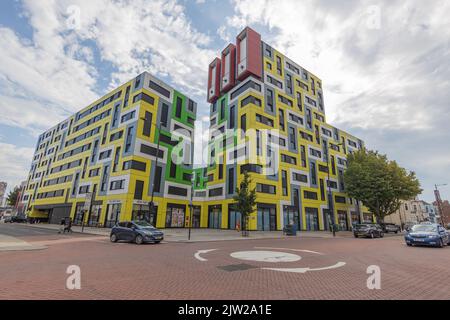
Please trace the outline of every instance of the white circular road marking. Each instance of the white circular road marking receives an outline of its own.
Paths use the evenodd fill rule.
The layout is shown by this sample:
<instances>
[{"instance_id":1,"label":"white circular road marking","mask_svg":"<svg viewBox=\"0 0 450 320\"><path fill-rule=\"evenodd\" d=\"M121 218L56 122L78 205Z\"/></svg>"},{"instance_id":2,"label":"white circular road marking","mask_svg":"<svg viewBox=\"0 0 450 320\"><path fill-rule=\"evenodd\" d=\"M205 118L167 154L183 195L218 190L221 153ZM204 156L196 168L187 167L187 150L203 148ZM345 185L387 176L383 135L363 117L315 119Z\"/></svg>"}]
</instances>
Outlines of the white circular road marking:
<instances>
[{"instance_id":1,"label":"white circular road marking","mask_svg":"<svg viewBox=\"0 0 450 320\"><path fill-rule=\"evenodd\" d=\"M282 252L270 251L241 251L237 252L230 253L230 256L237 259L249 261L268 262L274 263L283 262L293 262L298 261L302 258L300 256L295 254Z\"/></svg>"}]
</instances>

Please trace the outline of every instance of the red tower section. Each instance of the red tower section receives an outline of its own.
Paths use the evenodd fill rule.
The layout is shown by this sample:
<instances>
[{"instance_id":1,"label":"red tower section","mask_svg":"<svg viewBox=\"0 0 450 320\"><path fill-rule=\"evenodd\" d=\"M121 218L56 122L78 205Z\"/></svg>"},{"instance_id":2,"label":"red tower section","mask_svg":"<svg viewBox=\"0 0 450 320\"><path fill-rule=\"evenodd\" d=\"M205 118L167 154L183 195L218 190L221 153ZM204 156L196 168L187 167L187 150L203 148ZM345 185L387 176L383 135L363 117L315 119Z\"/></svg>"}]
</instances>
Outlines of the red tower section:
<instances>
[{"instance_id":1,"label":"red tower section","mask_svg":"<svg viewBox=\"0 0 450 320\"><path fill-rule=\"evenodd\" d=\"M220 89L221 67L221 59L217 58L213 60L209 66L208 79L208 95L207 93L208 101L209 103L213 103L219 98L220 94Z\"/></svg>"},{"instance_id":2,"label":"red tower section","mask_svg":"<svg viewBox=\"0 0 450 320\"><path fill-rule=\"evenodd\" d=\"M251 74L261 79L262 77L262 61L261 38L260 34L256 32L252 29L247 26L238 36L236 40L237 46L237 80L243 80Z\"/></svg>"},{"instance_id":3,"label":"red tower section","mask_svg":"<svg viewBox=\"0 0 450 320\"><path fill-rule=\"evenodd\" d=\"M230 43L222 52L221 59L222 63L221 68L222 72L221 73L221 92L225 93L235 86L236 78L236 46Z\"/></svg>"}]
</instances>

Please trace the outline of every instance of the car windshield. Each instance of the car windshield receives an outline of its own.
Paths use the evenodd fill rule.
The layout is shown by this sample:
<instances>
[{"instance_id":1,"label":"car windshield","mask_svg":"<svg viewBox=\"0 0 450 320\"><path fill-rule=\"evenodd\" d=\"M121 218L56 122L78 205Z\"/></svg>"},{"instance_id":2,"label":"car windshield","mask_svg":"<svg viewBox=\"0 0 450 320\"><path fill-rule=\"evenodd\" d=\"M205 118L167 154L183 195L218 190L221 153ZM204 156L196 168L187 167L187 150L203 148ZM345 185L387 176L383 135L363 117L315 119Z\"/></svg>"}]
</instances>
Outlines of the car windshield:
<instances>
[{"instance_id":1,"label":"car windshield","mask_svg":"<svg viewBox=\"0 0 450 320\"><path fill-rule=\"evenodd\" d=\"M367 224L357 224L356 227L359 228L366 228L370 226Z\"/></svg>"},{"instance_id":2,"label":"car windshield","mask_svg":"<svg viewBox=\"0 0 450 320\"><path fill-rule=\"evenodd\" d=\"M156 229L156 228L147 222L145 221L135 221L133 222L138 228L143 229Z\"/></svg>"},{"instance_id":3,"label":"car windshield","mask_svg":"<svg viewBox=\"0 0 450 320\"><path fill-rule=\"evenodd\" d=\"M412 231L415 232L437 232L437 228L435 226L431 225L416 225L412 227Z\"/></svg>"}]
</instances>

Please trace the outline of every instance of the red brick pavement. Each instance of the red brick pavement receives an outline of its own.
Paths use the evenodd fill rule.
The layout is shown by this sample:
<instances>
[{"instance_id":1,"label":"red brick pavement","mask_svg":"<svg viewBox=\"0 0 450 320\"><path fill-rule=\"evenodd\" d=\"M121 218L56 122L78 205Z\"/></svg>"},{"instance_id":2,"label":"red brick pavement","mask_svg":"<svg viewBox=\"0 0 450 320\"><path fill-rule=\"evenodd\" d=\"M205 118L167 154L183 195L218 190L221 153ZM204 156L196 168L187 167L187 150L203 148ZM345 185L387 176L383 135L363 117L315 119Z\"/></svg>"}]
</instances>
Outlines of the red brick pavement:
<instances>
[{"instance_id":1,"label":"red brick pavement","mask_svg":"<svg viewBox=\"0 0 450 320\"><path fill-rule=\"evenodd\" d=\"M168 243L156 245L113 244L103 237L78 237L76 241L56 241L45 250L26 252L0 252L0 299L223 299L237 300L246 299L450 299L450 246L442 249L407 247L401 237L392 237L381 239L341 239L299 238L192 243ZM268 247L312 250L324 253L324 255L283 250L272 250L294 253L302 256L301 261L286 263L275 263L276 267L320 267L332 265L339 261L347 262L345 266L337 269L299 273L286 273L260 269L259 267L274 267L273 263L236 260L229 256L231 252L246 250L262 250L254 247ZM81 290L69 290L65 288L67 275L65 271L68 265L78 265L81 269ZM369 290L366 286L367 277L366 268L370 265L379 265L382 271L381 290ZM241 263L249 264L259 268L230 272L217 267ZM206 249L218 250L201 255L209 261L202 262L194 258L196 251Z\"/></svg>"}]
</instances>

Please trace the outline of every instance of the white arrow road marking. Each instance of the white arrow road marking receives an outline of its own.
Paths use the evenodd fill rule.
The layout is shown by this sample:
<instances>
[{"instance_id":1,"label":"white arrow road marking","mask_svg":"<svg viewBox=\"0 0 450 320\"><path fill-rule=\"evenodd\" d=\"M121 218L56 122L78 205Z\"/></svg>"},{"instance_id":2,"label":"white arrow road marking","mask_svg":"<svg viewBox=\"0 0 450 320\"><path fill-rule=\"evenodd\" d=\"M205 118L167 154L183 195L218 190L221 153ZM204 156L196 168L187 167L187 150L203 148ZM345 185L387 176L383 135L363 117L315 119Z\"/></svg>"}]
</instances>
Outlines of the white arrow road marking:
<instances>
[{"instance_id":1,"label":"white arrow road marking","mask_svg":"<svg viewBox=\"0 0 450 320\"><path fill-rule=\"evenodd\" d=\"M200 254L211 252L216 250L218 249L209 249L205 250L200 250L195 253L194 257L200 261L209 261L206 259L201 257Z\"/></svg>"},{"instance_id":2,"label":"white arrow road marking","mask_svg":"<svg viewBox=\"0 0 450 320\"><path fill-rule=\"evenodd\" d=\"M308 268L310 267L304 268L261 268L264 270L268 270L284 272L299 273L305 273L309 271L318 271L331 269L335 269L343 266L347 264L344 262L339 262L334 265L326 267L318 268Z\"/></svg>"},{"instance_id":3,"label":"white arrow road marking","mask_svg":"<svg viewBox=\"0 0 450 320\"><path fill-rule=\"evenodd\" d=\"M319 252L308 250L297 249L283 248L265 247L253 247L256 249L266 249L283 250L287 250L301 252L311 253L315 254L322 255L324 254Z\"/></svg>"}]
</instances>

